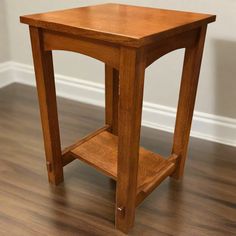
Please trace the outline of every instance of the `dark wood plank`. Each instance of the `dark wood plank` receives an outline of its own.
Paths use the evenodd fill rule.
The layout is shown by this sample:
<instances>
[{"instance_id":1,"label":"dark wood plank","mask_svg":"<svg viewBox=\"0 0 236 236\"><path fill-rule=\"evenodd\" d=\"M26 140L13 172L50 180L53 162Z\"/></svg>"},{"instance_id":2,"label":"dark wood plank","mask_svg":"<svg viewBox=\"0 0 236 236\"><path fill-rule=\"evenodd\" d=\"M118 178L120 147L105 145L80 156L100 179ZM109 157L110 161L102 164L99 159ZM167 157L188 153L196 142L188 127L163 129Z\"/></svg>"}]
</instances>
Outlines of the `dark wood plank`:
<instances>
[{"instance_id":1,"label":"dark wood plank","mask_svg":"<svg viewBox=\"0 0 236 236\"><path fill-rule=\"evenodd\" d=\"M24 236L39 235L83 235L87 236L96 235L102 236L123 234L114 230L114 211L115 185L108 178L78 160L65 167L65 183L56 187L48 186L45 166L43 142L35 88L16 84L4 88L0 89L0 226L0 235ZM206 236L235 236L236 212L236 160L235 156L236 148L199 139L191 138L189 148L189 158L186 164L185 175L181 182L170 179L163 182L136 210L136 223L130 234L135 236L144 235L152 236L161 235L176 235L187 236L191 235ZM58 97L58 105L62 142L62 146L66 147L77 138L85 135L104 124L104 109L64 99ZM143 127L142 132L141 145L166 157L171 150L172 134Z\"/></svg>"}]
</instances>

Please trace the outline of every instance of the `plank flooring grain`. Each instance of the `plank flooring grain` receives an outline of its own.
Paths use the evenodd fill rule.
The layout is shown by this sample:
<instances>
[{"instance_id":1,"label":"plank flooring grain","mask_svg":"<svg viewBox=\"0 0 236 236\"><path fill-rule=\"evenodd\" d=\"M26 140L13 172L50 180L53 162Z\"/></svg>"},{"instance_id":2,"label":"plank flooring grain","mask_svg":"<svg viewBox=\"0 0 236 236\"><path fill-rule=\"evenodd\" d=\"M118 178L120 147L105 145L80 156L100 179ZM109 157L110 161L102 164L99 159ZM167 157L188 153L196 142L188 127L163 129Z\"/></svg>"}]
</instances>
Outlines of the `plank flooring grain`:
<instances>
[{"instance_id":1,"label":"plank flooring grain","mask_svg":"<svg viewBox=\"0 0 236 236\"><path fill-rule=\"evenodd\" d=\"M114 229L114 213L115 183L106 177L80 161L75 161L65 167L65 182L57 187L50 186L47 181L42 134L40 124L40 120L35 88L17 84L0 89L0 235L23 236L40 235L64 235L68 236L81 235L124 235ZM184 177L181 182L170 179L162 183L136 210L136 223L129 235L165 235L232 236L236 234L236 148L194 138L190 138L189 156ZM89 133L93 130L102 126L104 122L104 109L97 107L91 106L60 98L58 104L60 127L63 148L69 145L72 141ZM168 155L171 148L172 134L147 128L142 128L141 144L146 148L164 155Z\"/></svg>"}]
</instances>

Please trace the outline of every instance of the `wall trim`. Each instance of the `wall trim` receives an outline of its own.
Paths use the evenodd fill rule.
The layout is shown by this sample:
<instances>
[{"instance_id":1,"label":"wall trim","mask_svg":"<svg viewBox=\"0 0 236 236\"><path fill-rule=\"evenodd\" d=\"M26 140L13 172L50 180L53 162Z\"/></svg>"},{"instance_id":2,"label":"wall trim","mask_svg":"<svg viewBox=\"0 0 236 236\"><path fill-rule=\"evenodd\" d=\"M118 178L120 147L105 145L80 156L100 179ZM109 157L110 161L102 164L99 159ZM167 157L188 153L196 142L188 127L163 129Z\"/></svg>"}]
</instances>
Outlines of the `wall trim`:
<instances>
[{"instance_id":1,"label":"wall trim","mask_svg":"<svg viewBox=\"0 0 236 236\"><path fill-rule=\"evenodd\" d=\"M3 62L5 63L0 63L0 88L8 85L14 82L14 78L12 64L11 62Z\"/></svg>"},{"instance_id":2,"label":"wall trim","mask_svg":"<svg viewBox=\"0 0 236 236\"><path fill-rule=\"evenodd\" d=\"M191 136L206 140L212 141L233 146L236 146L236 119L195 111L194 115ZM81 79L55 74L56 81L57 95L66 98L81 102L104 107L104 85ZM142 125L144 126L169 132L173 132L176 112L175 108L147 102L144 102ZM7 62L3 63L0 63L0 87L3 87L15 82L31 86L35 86L34 71L32 66L15 62Z\"/></svg>"}]
</instances>

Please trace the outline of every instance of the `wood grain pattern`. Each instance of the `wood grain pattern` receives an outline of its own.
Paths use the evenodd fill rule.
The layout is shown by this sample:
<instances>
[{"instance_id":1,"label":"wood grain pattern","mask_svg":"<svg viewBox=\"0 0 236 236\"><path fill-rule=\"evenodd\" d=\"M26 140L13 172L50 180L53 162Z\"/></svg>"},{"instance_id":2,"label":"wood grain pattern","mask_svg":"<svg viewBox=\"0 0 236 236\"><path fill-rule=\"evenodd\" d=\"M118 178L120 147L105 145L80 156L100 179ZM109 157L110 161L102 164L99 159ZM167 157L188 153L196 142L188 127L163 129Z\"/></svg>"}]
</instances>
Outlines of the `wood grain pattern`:
<instances>
[{"instance_id":1,"label":"wood grain pattern","mask_svg":"<svg viewBox=\"0 0 236 236\"><path fill-rule=\"evenodd\" d=\"M120 51L118 46L116 45L106 43L97 41L91 39L89 40L85 38L76 36L72 36L68 34L63 34L56 32L45 30L43 36L44 46L44 50L48 51L57 50L61 50L77 52L94 58L100 60L113 67L117 69L119 68L119 55Z\"/></svg>"},{"instance_id":2,"label":"wood grain pattern","mask_svg":"<svg viewBox=\"0 0 236 236\"><path fill-rule=\"evenodd\" d=\"M193 46L196 42L197 37L198 39L199 29L195 29L190 31L189 31L179 34L177 34L162 41L162 40L146 46L146 51L147 49L146 55L147 59L146 60L146 68L161 57L175 50L179 49Z\"/></svg>"},{"instance_id":3,"label":"wood grain pattern","mask_svg":"<svg viewBox=\"0 0 236 236\"><path fill-rule=\"evenodd\" d=\"M122 45L137 47L156 41L157 39L169 37L173 35L199 27L202 25L215 21L215 16L213 15L201 14L153 8L141 7L109 3L111 4L105 4L93 6L72 9L46 13L23 16L20 17L21 22L34 26L54 31L68 33L101 40L105 41L118 43Z\"/></svg>"},{"instance_id":4,"label":"wood grain pattern","mask_svg":"<svg viewBox=\"0 0 236 236\"><path fill-rule=\"evenodd\" d=\"M57 110L54 76L52 56L52 52L50 51L45 52L43 49L43 37L42 32L39 28L30 27L30 32L32 48L36 78L41 115L41 119L44 137L45 152L47 161L48 177L50 182L54 184L58 184L63 181L63 170L61 152L61 148L59 128Z\"/></svg>"},{"instance_id":5,"label":"wood grain pattern","mask_svg":"<svg viewBox=\"0 0 236 236\"><path fill-rule=\"evenodd\" d=\"M13 84L0 90L0 231L0 235L22 236L61 235L71 236L78 235L89 236L94 235L105 236L110 235L119 236L124 235L114 229L114 211L115 185L105 176L79 161L74 162L66 166L64 172L66 182L56 187L47 184L47 173L45 167L42 133L41 129L37 98L37 92L35 88L18 84ZM136 210L136 218L135 225L128 235L135 236L146 235L151 236L162 235L160 236L176 235L187 236L191 235L206 236L234 236L236 231L236 160L235 156L236 148L191 137L184 179L180 182L170 178L163 182ZM91 106L69 100L58 98L58 108L61 132L62 146L67 147L75 138L81 137L103 125L104 121L104 109L99 107ZM141 144L147 149L160 153L164 156L168 156L172 143L172 134L161 131L143 127L141 135Z\"/></svg>"},{"instance_id":6,"label":"wood grain pattern","mask_svg":"<svg viewBox=\"0 0 236 236\"><path fill-rule=\"evenodd\" d=\"M137 185L139 154L140 130L141 126L142 106L143 98L144 78L146 62L143 49L139 50L135 50L131 48L124 47L121 48L120 71L120 86L119 109L118 113L119 119L119 126L118 132L119 136L118 145L117 182L116 207L116 228L126 233L130 230L134 223L136 201ZM124 209L121 213L119 209Z\"/></svg>"},{"instance_id":7,"label":"wood grain pattern","mask_svg":"<svg viewBox=\"0 0 236 236\"><path fill-rule=\"evenodd\" d=\"M117 181L117 166L118 144L118 137L106 131L102 131L92 137L88 140L78 144L78 145L70 150L70 154L79 159L84 161L107 175ZM137 193L141 191L145 191L150 187L148 187L152 180L158 178L159 172L163 169L167 169L171 163L159 155L149 151L143 148L140 148L139 153L139 159L138 176L137 185L138 189ZM172 162L173 166L175 164Z\"/></svg>"},{"instance_id":8,"label":"wood grain pattern","mask_svg":"<svg viewBox=\"0 0 236 236\"><path fill-rule=\"evenodd\" d=\"M72 144L62 150L62 162L63 166L67 165L68 164L74 160L77 159L71 155L70 151L80 145L88 141L95 136L102 132L110 129L110 127L111 126L107 125L95 131L84 137L83 138L76 141Z\"/></svg>"},{"instance_id":9,"label":"wood grain pattern","mask_svg":"<svg viewBox=\"0 0 236 236\"><path fill-rule=\"evenodd\" d=\"M140 190L137 194L136 200L136 204L137 206L153 191L156 187L160 185L163 180L165 180L165 178L171 175L175 169L175 165L174 163L170 163L166 162L164 167L161 168L158 173L153 179L151 182L143 186L145 187L143 189L141 185L139 188Z\"/></svg>"},{"instance_id":10,"label":"wood grain pattern","mask_svg":"<svg viewBox=\"0 0 236 236\"><path fill-rule=\"evenodd\" d=\"M183 174L196 93L205 36L207 24L215 20L215 16L211 15L164 10L115 4L105 4L101 5L21 17L21 21L30 25L31 37L36 73L47 160L47 165L50 183L59 184L63 179L63 172L62 167L70 163L76 157L117 180L116 197L116 207L115 222L116 228L127 234L132 227L135 219L135 207L167 177L172 174L173 178L180 178ZM100 130L66 149L61 156L60 149L60 140L58 122L51 50L66 50L78 52L95 58L105 63L105 99L106 103L105 116L105 121L109 128L110 133ZM139 148L144 82L144 76L146 67L163 55L182 47L186 50L174 138L172 154L167 161L162 158Z\"/></svg>"},{"instance_id":11,"label":"wood grain pattern","mask_svg":"<svg viewBox=\"0 0 236 236\"><path fill-rule=\"evenodd\" d=\"M172 153L180 157L179 160L179 164L173 176L173 177L178 179L183 176L184 169L190 132L194 108L196 96L199 77L202 57L203 53L204 46L207 26L203 26L200 30L197 42L192 46L186 48L185 56L184 60L183 71L179 95L179 99L177 113L175 128L173 146Z\"/></svg>"},{"instance_id":12,"label":"wood grain pattern","mask_svg":"<svg viewBox=\"0 0 236 236\"><path fill-rule=\"evenodd\" d=\"M105 123L109 125L112 129L110 130L112 134L118 135L118 114L119 94L119 71L106 64L105 67Z\"/></svg>"}]
</instances>

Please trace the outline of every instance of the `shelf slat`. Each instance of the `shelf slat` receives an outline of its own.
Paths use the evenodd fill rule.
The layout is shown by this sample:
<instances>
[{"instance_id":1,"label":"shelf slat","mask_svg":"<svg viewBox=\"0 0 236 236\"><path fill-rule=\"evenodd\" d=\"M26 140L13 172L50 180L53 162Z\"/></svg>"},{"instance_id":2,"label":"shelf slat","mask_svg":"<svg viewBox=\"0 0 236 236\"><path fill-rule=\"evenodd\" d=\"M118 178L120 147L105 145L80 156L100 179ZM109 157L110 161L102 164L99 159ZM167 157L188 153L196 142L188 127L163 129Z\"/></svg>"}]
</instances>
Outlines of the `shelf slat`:
<instances>
[{"instance_id":1,"label":"shelf slat","mask_svg":"<svg viewBox=\"0 0 236 236\"><path fill-rule=\"evenodd\" d=\"M86 136L82 139L77 140L71 145L65 148L62 152L62 160L63 166L67 165L75 159L77 158L72 155L71 155L70 151L83 143L88 141L90 139L102 132L110 129L110 126L108 125L106 125L91 133Z\"/></svg>"},{"instance_id":2,"label":"shelf slat","mask_svg":"<svg viewBox=\"0 0 236 236\"><path fill-rule=\"evenodd\" d=\"M118 137L112 134L107 131L102 131L96 135L86 141L71 149L69 154L83 161L104 173L115 180L117 179L117 169ZM165 159L159 155L140 147L139 163L138 180L138 193L148 189L150 185L154 181L158 182L158 176L161 176L163 181L163 171L173 169L173 163ZM168 175L170 174L168 171Z\"/></svg>"},{"instance_id":3,"label":"shelf slat","mask_svg":"<svg viewBox=\"0 0 236 236\"><path fill-rule=\"evenodd\" d=\"M107 175L115 180L116 180L117 176L117 142L118 138L107 131L103 131L98 134L87 141L81 144L70 151L71 154L75 157L85 162L99 170L103 172Z\"/></svg>"}]
</instances>

